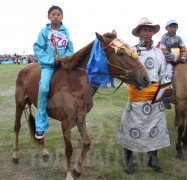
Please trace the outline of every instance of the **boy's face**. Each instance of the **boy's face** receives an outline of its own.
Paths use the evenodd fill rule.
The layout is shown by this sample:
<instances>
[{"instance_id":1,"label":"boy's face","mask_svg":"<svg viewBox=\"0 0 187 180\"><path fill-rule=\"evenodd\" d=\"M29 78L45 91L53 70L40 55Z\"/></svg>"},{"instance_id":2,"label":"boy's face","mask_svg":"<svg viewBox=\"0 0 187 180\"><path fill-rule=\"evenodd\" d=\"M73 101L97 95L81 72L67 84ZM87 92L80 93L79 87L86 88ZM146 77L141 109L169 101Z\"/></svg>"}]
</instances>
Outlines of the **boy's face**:
<instances>
[{"instance_id":1,"label":"boy's face","mask_svg":"<svg viewBox=\"0 0 187 180\"><path fill-rule=\"evenodd\" d=\"M52 24L60 24L62 22L63 16L63 14L59 11L61 10L55 9L53 10L52 10L48 17Z\"/></svg>"},{"instance_id":2,"label":"boy's face","mask_svg":"<svg viewBox=\"0 0 187 180\"><path fill-rule=\"evenodd\" d=\"M169 34L174 35L175 35L178 28L178 25L176 24L170 24L170 25L166 27L166 31L167 30Z\"/></svg>"}]
</instances>

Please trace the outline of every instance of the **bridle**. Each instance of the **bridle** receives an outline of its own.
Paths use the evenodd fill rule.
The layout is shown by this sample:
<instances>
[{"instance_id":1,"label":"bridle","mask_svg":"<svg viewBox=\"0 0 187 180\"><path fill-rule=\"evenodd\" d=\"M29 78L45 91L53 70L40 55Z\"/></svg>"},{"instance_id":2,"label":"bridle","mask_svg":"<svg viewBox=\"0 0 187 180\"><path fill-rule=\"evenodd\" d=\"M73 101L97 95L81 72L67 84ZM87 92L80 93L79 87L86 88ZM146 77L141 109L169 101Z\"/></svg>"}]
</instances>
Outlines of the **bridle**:
<instances>
[{"instance_id":1,"label":"bridle","mask_svg":"<svg viewBox=\"0 0 187 180\"><path fill-rule=\"evenodd\" d=\"M114 39L110 44L103 48L105 50L111 47L114 48L115 52L116 55L117 53L120 49L124 49L126 53L130 56L134 58L137 58L138 56L137 52L133 49L127 44L125 43L120 39ZM129 69L122 68L111 63L107 60L107 63L112 66L118 69L125 71L126 75L125 76L119 75L121 76L116 76L114 77L118 77L126 79L129 79L130 77L130 75L129 74L140 68L143 65L141 64L137 67L133 69L127 70Z\"/></svg>"},{"instance_id":2,"label":"bridle","mask_svg":"<svg viewBox=\"0 0 187 180\"><path fill-rule=\"evenodd\" d=\"M130 56L134 58L137 58L138 56L137 52L133 49L127 44L125 43L120 39L114 39L111 43L103 48L105 50L109 48L114 48L115 52L116 55L117 53L120 49L124 49L126 53ZM112 66L123 71L125 71L125 76L122 75L118 76L110 75L111 77L127 79L131 79L130 75L129 74L140 68L143 65L141 64L137 67L133 69L127 70L129 69L122 68L118 66L116 66L116 65L109 62L107 58L107 63ZM116 87L115 91L109 94L104 94L97 91L97 93L101 94L102 95L109 95L113 94L120 88L123 83L123 81L121 81L121 82L117 88ZM75 68L81 70L83 71L87 71L85 69L78 67Z\"/></svg>"}]
</instances>

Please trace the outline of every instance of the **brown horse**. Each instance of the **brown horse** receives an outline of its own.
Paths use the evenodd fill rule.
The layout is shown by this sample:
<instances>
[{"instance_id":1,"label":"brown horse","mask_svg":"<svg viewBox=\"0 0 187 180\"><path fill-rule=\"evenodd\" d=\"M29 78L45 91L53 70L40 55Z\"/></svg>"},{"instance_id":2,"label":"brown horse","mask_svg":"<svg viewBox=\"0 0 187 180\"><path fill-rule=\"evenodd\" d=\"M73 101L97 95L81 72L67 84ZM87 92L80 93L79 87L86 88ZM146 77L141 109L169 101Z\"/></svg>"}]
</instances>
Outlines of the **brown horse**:
<instances>
[{"instance_id":1,"label":"brown horse","mask_svg":"<svg viewBox=\"0 0 187 180\"><path fill-rule=\"evenodd\" d=\"M73 172L73 176L79 176L81 173L84 160L87 152L90 146L90 140L87 132L85 118L87 114L91 109L93 105L93 97L98 88L92 87L89 83L86 72L86 68L94 42L94 41L89 44L72 55L61 59L65 68L61 66L57 68L51 80L50 86L50 90L48 98L47 113L52 118L60 121L65 144L65 153L67 161L67 174L66 179L73 179L71 172L71 164L70 162L73 150L71 140L71 129L76 126L77 126L81 136L83 144L82 150L76 166ZM111 31L113 32L102 35L95 33L107 57L108 71L111 76L116 77L125 82L132 83L138 90L141 87L147 87L150 83L149 78L145 69L137 58L136 53L135 54L123 43L117 39L117 35L115 31ZM26 66L19 72L16 83L16 91L15 95L16 103L15 132L15 143L13 151L13 162L18 162L18 137L21 124L21 117L27 103L29 107L29 122L31 134L33 136L35 132L35 121L31 111L31 104L37 107L38 86L40 78L40 71L39 66L36 62L35 64L29 64ZM44 157L49 155L45 147L45 141L43 140L38 142Z\"/></svg>"},{"instance_id":2,"label":"brown horse","mask_svg":"<svg viewBox=\"0 0 187 180\"><path fill-rule=\"evenodd\" d=\"M170 102L174 104L175 104L175 125L178 129L178 136L176 146L177 155L175 156L181 160L185 160L184 153L183 155L182 148L186 150L187 150L187 64L177 64L174 69L174 73L173 80L172 85L173 83L173 92L170 98Z\"/></svg>"}]
</instances>

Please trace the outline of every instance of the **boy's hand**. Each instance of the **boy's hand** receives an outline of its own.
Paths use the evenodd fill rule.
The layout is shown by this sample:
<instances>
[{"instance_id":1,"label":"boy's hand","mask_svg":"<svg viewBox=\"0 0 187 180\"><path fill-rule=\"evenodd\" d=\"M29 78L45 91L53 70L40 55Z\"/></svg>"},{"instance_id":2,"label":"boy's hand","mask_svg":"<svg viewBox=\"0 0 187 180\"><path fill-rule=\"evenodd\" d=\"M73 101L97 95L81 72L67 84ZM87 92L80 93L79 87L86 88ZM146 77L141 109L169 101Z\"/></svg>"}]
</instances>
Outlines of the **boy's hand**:
<instances>
[{"instance_id":1,"label":"boy's hand","mask_svg":"<svg viewBox=\"0 0 187 180\"><path fill-rule=\"evenodd\" d=\"M57 57L54 59L54 63L56 67L57 66L60 64L61 60L61 58Z\"/></svg>"},{"instance_id":2,"label":"boy's hand","mask_svg":"<svg viewBox=\"0 0 187 180\"><path fill-rule=\"evenodd\" d=\"M54 62L60 62L61 60L61 58L57 57L54 59Z\"/></svg>"},{"instance_id":3,"label":"boy's hand","mask_svg":"<svg viewBox=\"0 0 187 180\"><path fill-rule=\"evenodd\" d=\"M180 58L182 59L178 59L176 62L176 64L181 63L186 63L187 62L186 58Z\"/></svg>"}]
</instances>

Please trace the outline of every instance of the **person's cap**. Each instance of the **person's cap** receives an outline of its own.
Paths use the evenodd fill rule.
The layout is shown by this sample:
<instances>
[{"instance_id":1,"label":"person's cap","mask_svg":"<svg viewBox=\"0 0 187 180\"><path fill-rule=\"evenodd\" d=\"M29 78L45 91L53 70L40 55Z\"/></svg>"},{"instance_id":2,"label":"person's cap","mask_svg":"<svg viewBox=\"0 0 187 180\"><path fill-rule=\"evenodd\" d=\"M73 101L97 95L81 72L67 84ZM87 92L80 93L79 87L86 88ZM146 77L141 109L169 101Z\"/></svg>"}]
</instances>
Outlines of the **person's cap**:
<instances>
[{"instance_id":1,"label":"person's cap","mask_svg":"<svg viewBox=\"0 0 187 180\"><path fill-rule=\"evenodd\" d=\"M176 20L172 19L171 19L167 21L166 26L166 27L172 24L176 24L178 27L178 22Z\"/></svg>"},{"instance_id":2,"label":"person's cap","mask_svg":"<svg viewBox=\"0 0 187 180\"><path fill-rule=\"evenodd\" d=\"M155 35L158 31L159 33L160 27L160 25L156 24L156 25L152 23L152 22L149 18L145 17L144 17L140 19L137 26L132 30L132 34L137 37L139 37L138 29L143 26L145 25L148 26L152 26L153 28L154 33Z\"/></svg>"}]
</instances>

